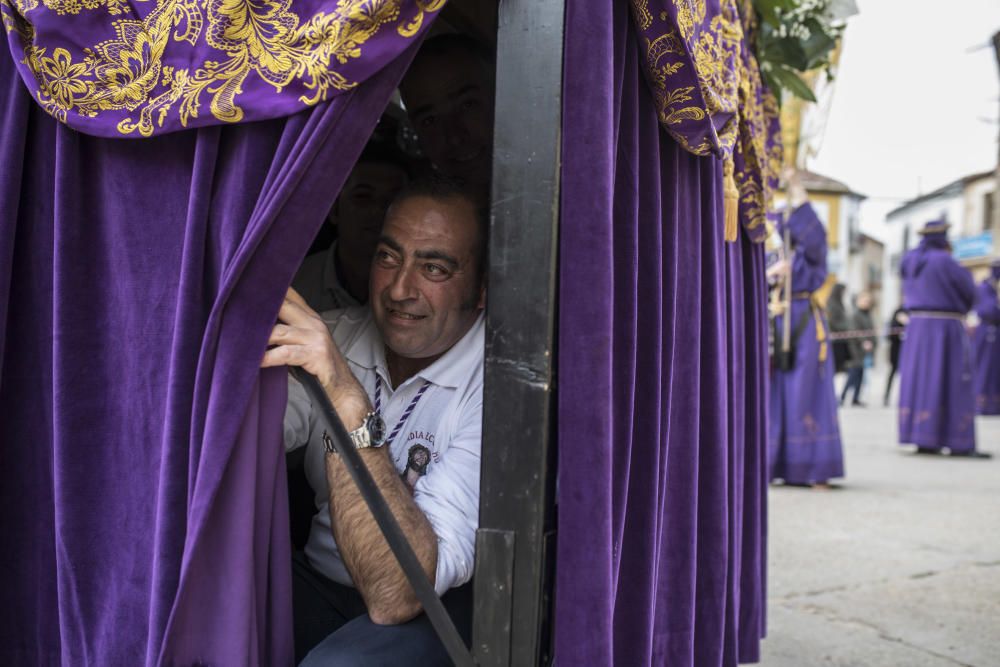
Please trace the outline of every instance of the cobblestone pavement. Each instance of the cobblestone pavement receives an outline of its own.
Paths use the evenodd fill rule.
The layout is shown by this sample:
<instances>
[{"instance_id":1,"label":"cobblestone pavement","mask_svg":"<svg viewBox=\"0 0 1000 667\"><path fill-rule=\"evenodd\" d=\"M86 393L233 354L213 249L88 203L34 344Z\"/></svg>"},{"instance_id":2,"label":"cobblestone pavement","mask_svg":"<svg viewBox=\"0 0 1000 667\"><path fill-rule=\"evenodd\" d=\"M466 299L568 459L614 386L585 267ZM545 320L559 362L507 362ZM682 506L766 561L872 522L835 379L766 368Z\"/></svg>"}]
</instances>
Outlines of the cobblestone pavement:
<instances>
[{"instance_id":1,"label":"cobblestone pavement","mask_svg":"<svg viewBox=\"0 0 1000 667\"><path fill-rule=\"evenodd\" d=\"M829 491L776 487L770 491L770 556L768 637L763 643L761 664L765 667L864 666L947 667L953 666L1000 667L1000 417L976 419L979 449L994 453L994 460L982 461L916 455L896 444L896 410L878 407L840 409L840 421L845 450L847 477Z\"/></svg>"}]
</instances>

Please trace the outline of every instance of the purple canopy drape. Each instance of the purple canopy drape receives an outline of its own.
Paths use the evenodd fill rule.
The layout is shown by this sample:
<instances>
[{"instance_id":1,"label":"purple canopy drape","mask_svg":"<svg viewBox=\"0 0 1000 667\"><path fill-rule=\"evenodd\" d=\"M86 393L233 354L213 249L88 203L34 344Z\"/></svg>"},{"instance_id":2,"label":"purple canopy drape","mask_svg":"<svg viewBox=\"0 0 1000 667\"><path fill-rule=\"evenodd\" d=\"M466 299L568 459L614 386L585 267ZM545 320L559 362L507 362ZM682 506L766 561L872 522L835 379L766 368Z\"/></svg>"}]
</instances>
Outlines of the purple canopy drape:
<instances>
[{"instance_id":1,"label":"purple canopy drape","mask_svg":"<svg viewBox=\"0 0 1000 667\"><path fill-rule=\"evenodd\" d=\"M566 665L672 665L727 666L756 659L764 629L766 325L763 248L741 233L735 243L723 243L723 167L720 161L687 153L659 125L656 104L644 82L636 31L622 2L568 5L564 82L559 341L559 413L560 505L556 594L556 661Z\"/></svg>"},{"instance_id":2,"label":"purple canopy drape","mask_svg":"<svg viewBox=\"0 0 1000 667\"><path fill-rule=\"evenodd\" d=\"M415 51L414 39L367 81L314 109L285 118L225 127L218 125L137 141L104 139L83 135L57 122L32 101L7 51L0 53L0 504L0 665L281 665L292 663L289 549L281 425L286 386L283 371L260 373L259 364L273 319L293 273Z\"/></svg>"}]
</instances>

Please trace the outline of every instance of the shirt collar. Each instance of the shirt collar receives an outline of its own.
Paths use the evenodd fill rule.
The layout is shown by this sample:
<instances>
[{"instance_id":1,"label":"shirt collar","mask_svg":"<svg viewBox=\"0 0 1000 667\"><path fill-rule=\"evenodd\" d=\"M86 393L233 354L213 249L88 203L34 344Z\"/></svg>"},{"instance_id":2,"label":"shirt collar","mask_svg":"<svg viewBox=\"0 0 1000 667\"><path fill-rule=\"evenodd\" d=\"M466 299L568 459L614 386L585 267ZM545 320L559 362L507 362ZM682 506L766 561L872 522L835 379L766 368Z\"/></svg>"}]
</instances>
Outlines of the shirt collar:
<instances>
[{"instance_id":1,"label":"shirt collar","mask_svg":"<svg viewBox=\"0 0 1000 667\"><path fill-rule=\"evenodd\" d=\"M484 354L485 328L485 313L481 311L474 323L462 338L443 355L417 375L436 385L457 388L467 379L475 366L482 364Z\"/></svg>"},{"instance_id":2,"label":"shirt collar","mask_svg":"<svg viewBox=\"0 0 1000 667\"><path fill-rule=\"evenodd\" d=\"M482 364L484 353L485 312L481 312L473 324L463 337L442 356L414 377L419 377L439 386L456 388L469 377L472 368ZM344 356L353 363L369 370L375 370L390 387L391 385L385 357L385 345L376 326L370 307L365 307L366 311L360 334L348 348L343 351Z\"/></svg>"}]
</instances>

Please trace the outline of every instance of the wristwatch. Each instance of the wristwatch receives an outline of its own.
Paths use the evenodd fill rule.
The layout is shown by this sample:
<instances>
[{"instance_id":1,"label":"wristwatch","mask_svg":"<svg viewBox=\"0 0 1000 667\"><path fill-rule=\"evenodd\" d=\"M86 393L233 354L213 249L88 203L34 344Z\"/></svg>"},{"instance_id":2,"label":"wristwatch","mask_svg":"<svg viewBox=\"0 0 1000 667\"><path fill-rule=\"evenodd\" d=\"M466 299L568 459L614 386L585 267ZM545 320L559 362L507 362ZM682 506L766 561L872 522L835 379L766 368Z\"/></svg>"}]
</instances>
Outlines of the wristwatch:
<instances>
[{"instance_id":1,"label":"wristwatch","mask_svg":"<svg viewBox=\"0 0 1000 667\"><path fill-rule=\"evenodd\" d=\"M381 416L375 412L370 412L365 415L362 425L348 434L355 449L377 448L384 445L386 438L385 425ZM323 439L326 452L331 454L336 452L332 440L324 430Z\"/></svg>"}]
</instances>

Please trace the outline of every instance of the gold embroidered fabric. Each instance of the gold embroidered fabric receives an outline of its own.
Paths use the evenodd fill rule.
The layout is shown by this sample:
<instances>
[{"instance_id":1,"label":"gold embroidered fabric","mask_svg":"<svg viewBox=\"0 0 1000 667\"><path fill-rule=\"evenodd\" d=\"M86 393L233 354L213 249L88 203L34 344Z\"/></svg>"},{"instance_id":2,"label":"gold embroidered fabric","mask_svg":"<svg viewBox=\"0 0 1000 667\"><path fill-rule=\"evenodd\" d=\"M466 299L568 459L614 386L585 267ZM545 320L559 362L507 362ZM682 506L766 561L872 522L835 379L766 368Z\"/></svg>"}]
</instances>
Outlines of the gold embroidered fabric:
<instances>
[{"instance_id":1,"label":"gold embroidered fabric","mask_svg":"<svg viewBox=\"0 0 1000 667\"><path fill-rule=\"evenodd\" d=\"M631 0L633 21L639 29L647 79L654 95L661 124L687 150L697 155L715 154L721 156L730 154L736 139L737 127L735 116L738 107L739 51L743 36L734 0L723 0L721 4L700 0L661 0L658 8L650 9L651 0Z\"/></svg>"},{"instance_id":2,"label":"gold embroidered fabric","mask_svg":"<svg viewBox=\"0 0 1000 667\"><path fill-rule=\"evenodd\" d=\"M20 53L20 70L39 104L54 117L82 131L105 136L146 136L214 122L232 123L293 113L351 88L389 63L430 25L426 17L440 10L446 0L296 0L252 0L114 0L0 0L4 26L16 54Z\"/></svg>"},{"instance_id":3,"label":"gold embroidered fabric","mask_svg":"<svg viewBox=\"0 0 1000 667\"><path fill-rule=\"evenodd\" d=\"M762 241L765 236L765 220L780 167L780 149L776 101L763 85L752 47L756 26L752 0L630 0L632 19L639 33L646 74L663 128L687 150L699 156L713 155L724 160L726 240L734 240L739 223L753 241Z\"/></svg>"},{"instance_id":4,"label":"gold embroidered fabric","mask_svg":"<svg viewBox=\"0 0 1000 667\"><path fill-rule=\"evenodd\" d=\"M752 47L757 33L756 16L752 0L741 0L739 8L744 28L745 41L742 55L743 65L740 89L740 118L739 141L736 147L736 179L740 194L740 218L744 229L755 242L762 242L766 237L767 212L771 210L773 193L777 189L783 157L780 127L780 110L775 96L764 86Z\"/></svg>"}]
</instances>

